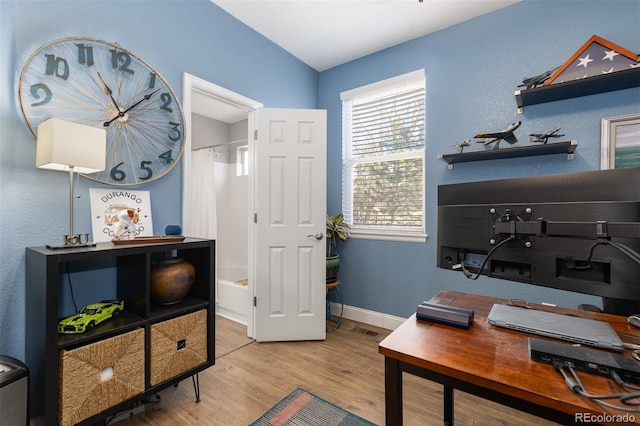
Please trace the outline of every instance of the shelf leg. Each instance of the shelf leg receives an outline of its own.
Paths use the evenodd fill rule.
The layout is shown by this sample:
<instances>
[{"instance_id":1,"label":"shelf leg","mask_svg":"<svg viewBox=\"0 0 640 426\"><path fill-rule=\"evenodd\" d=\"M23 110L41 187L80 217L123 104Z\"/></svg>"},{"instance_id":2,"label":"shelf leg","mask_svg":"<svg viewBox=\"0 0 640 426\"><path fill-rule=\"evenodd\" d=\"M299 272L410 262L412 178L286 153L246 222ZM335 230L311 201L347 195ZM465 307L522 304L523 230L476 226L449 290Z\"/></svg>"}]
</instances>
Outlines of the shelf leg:
<instances>
[{"instance_id":1,"label":"shelf leg","mask_svg":"<svg viewBox=\"0 0 640 426\"><path fill-rule=\"evenodd\" d=\"M198 403L201 401L200 396L199 382L199 378L198 374L196 374L192 376L192 378L196 400L195 402Z\"/></svg>"}]
</instances>

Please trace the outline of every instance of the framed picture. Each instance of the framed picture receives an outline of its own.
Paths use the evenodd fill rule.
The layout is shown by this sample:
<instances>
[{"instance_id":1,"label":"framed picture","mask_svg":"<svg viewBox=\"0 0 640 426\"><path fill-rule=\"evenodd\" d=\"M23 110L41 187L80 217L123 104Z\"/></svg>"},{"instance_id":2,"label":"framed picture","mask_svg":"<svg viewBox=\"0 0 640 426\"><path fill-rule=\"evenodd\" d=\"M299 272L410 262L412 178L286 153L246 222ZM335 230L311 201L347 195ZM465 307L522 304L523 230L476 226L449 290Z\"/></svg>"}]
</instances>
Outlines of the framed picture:
<instances>
[{"instance_id":1,"label":"framed picture","mask_svg":"<svg viewBox=\"0 0 640 426\"><path fill-rule=\"evenodd\" d=\"M605 118L601 119L601 169L606 170L606 169L640 167L640 113L615 117Z\"/></svg>"},{"instance_id":2,"label":"framed picture","mask_svg":"<svg viewBox=\"0 0 640 426\"><path fill-rule=\"evenodd\" d=\"M113 240L132 239L139 236L153 236L150 195L148 191L125 190L119 189L104 189L90 188L93 242L108 242Z\"/></svg>"}]
</instances>

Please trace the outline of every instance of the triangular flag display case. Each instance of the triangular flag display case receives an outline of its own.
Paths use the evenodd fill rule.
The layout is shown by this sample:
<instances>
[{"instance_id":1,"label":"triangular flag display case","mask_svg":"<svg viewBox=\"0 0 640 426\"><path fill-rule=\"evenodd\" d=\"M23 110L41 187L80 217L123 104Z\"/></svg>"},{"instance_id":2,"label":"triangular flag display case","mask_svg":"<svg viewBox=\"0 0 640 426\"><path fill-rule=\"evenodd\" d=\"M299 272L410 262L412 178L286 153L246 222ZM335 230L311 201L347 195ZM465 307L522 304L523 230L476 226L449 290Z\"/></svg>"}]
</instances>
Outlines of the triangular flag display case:
<instances>
[{"instance_id":1,"label":"triangular flag display case","mask_svg":"<svg viewBox=\"0 0 640 426\"><path fill-rule=\"evenodd\" d=\"M638 55L628 50L606 40L596 35L594 35L542 84L548 86L561 83L623 71L638 67Z\"/></svg>"},{"instance_id":2,"label":"triangular flag display case","mask_svg":"<svg viewBox=\"0 0 640 426\"><path fill-rule=\"evenodd\" d=\"M640 70L639 55L604 39L595 34L563 64L559 67L545 80L539 86L515 91L516 100L519 111L525 106L624 89L635 87L640 87Z\"/></svg>"}]
</instances>

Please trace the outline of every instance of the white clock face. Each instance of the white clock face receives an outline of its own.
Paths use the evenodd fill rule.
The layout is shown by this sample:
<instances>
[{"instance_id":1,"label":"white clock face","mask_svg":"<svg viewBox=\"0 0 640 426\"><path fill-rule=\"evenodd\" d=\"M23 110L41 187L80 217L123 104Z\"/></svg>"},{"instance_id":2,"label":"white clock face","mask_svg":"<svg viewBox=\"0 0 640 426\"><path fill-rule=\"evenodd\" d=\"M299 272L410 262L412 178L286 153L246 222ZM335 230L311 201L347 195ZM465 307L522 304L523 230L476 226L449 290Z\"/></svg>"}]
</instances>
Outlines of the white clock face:
<instances>
[{"instance_id":1,"label":"white clock face","mask_svg":"<svg viewBox=\"0 0 640 426\"><path fill-rule=\"evenodd\" d=\"M24 118L32 133L36 138L38 125L51 117L105 129L107 133L107 163L104 171L83 176L96 181L113 185L136 185L154 180L166 174L176 165L182 154L184 143L184 122L182 110L176 95L167 83L155 70L136 55L116 44L90 38L72 37L52 41L44 45L31 55L21 73L18 90L20 104Z\"/></svg>"}]
</instances>

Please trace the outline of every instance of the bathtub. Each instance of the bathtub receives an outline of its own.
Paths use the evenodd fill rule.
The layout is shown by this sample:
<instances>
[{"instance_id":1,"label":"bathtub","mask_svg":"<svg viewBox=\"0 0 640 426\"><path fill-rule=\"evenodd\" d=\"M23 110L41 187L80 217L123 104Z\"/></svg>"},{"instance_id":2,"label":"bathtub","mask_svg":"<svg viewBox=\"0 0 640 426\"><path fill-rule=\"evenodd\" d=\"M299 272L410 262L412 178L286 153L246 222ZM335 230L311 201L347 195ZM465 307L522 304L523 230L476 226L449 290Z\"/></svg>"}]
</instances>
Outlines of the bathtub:
<instances>
[{"instance_id":1,"label":"bathtub","mask_svg":"<svg viewBox=\"0 0 640 426\"><path fill-rule=\"evenodd\" d=\"M250 304L250 300L248 290L248 285L242 285L238 283L248 278L247 267L243 266L218 265L217 271L218 283L217 289L218 293L216 308L216 314L242 324L247 325Z\"/></svg>"}]
</instances>

